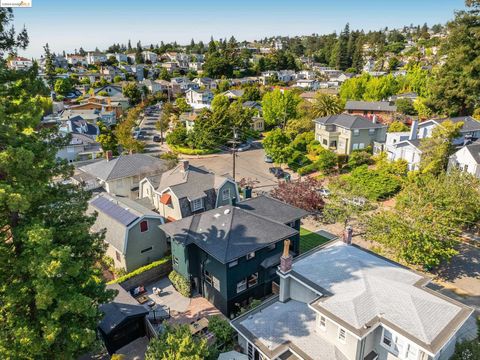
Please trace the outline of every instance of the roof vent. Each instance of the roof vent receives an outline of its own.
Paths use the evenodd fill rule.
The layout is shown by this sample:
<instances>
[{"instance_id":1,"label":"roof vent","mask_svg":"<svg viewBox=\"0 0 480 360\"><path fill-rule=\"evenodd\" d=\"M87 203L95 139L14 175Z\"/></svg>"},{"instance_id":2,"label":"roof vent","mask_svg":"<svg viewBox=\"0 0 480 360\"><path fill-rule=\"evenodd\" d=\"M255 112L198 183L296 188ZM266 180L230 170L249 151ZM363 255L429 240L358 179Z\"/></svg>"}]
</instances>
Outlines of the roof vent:
<instances>
[{"instance_id":1,"label":"roof vent","mask_svg":"<svg viewBox=\"0 0 480 360\"><path fill-rule=\"evenodd\" d=\"M224 212L225 215L229 214L231 211L230 209L226 209Z\"/></svg>"},{"instance_id":2,"label":"roof vent","mask_svg":"<svg viewBox=\"0 0 480 360\"><path fill-rule=\"evenodd\" d=\"M217 219L222 215L220 213L216 213L215 215L214 213L214 217Z\"/></svg>"}]
</instances>

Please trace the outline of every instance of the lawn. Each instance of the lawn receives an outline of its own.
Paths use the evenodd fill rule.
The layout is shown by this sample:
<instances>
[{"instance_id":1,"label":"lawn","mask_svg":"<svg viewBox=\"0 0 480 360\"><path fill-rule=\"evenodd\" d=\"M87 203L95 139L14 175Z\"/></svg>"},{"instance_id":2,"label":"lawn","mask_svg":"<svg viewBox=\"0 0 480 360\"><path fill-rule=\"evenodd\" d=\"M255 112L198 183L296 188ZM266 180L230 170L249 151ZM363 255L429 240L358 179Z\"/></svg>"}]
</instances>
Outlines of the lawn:
<instances>
[{"instance_id":1,"label":"lawn","mask_svg":"<svg viewBox=\"0 0 480 360\"><path fill-rule=\"evenodd\" d=\"M306 229L301 227L300 230L300 252L301 254L306 252L318 246L323 244L328 241L329 241L329 239L318 234L312 232Z\"/></svg>"}]
</instances>

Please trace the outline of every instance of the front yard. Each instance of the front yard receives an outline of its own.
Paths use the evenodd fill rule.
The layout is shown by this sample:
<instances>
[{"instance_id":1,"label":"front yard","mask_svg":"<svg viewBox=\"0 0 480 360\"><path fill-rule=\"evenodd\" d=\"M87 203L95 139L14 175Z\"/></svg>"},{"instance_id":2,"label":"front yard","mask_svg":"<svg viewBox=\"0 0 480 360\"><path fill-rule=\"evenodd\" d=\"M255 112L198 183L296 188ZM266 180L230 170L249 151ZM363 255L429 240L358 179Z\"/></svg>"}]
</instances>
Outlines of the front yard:
<instances>
[{"instance_id":1,"label":"front yard","mask_svg":"<svg viewBox=\"0 0 480 360\"><path fill-rule=\"evenodd\" d=\"M300 253L302 254L316 247L325 243L325 242L329 241L329 239L318 234L310 231L302 227L300 229Z\"/></svg>"}]
</instances>

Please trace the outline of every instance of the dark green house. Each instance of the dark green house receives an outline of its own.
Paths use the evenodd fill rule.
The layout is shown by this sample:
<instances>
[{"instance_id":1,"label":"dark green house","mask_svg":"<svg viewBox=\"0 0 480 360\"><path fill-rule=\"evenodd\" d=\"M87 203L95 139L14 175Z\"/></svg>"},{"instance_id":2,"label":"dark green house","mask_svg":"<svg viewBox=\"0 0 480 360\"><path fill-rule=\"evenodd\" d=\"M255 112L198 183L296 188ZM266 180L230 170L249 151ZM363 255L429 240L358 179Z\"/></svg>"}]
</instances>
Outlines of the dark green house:
<instances>
[{"instance_id":1,"label":"dark green house","mask_svg":"<svg viewBox=\"0 0 480 360\"><path fill-rule=\"evenodd\" d=\"M291 251L294 256L298 254L300 220L307 212L266 196L262 196L241 202L234 206L229 205L201 213L173 222L161 226L171 240L173 268L191 282L194 293L199 293L210 301L223 313L228 316L238 311L240 307L246 306L252 299L261 298L272 293L272 282L277 279L276 271L283 248L283 240L291 239Z\"/></svg>"}]
</instances>

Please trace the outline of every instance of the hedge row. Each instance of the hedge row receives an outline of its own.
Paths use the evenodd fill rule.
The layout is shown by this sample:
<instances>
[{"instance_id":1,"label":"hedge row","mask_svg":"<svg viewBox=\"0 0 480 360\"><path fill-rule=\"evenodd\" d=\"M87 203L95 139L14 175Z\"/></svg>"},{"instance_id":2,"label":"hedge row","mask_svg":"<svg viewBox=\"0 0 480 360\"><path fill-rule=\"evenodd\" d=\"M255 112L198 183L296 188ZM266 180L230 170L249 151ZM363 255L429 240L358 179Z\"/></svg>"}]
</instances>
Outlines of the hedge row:
<instances>
[{"instance_id":1,"label":"hedge row","mask_svg":"<svg viewBox=\"0 0 480 360\"><path fill-rule=\"evenodd\" d=\"M108 285L116 283L121 283L127 280L144 272L164 264L171 261L171 256L167 256L157 261L155 261L145 266L139 268L118 278L111 281L107 283Z\"/></svg>"},{"instance_id":2,"label":"hedge row","mask_svg":"<svg viewBox=\"0 0 480 360\"><path fill-rule=\"evenodd\" d=\"M217 153L220 151L217 149L193 149L185 147L170 145L169 146L172 151L183 154L188 155L204 155Z\"/></svg>"},{"instance_id":3,"label":"hedge row","mask_svg":"<svg viewBox=\"0 0 480 360\"><path fill-rule=\"evenodd\" d=\"M168 276L174 287L179 293L186 297L190 297L191 295L191 286L189 281L183 276L173 269L169 276Z\"/></svg>"}]
</instances>

